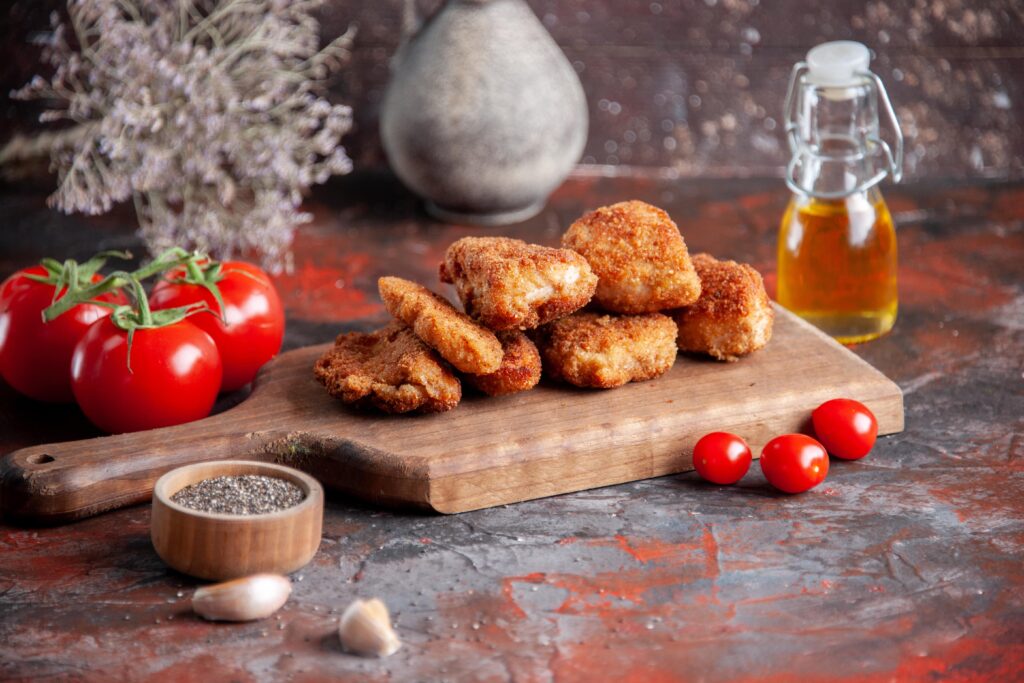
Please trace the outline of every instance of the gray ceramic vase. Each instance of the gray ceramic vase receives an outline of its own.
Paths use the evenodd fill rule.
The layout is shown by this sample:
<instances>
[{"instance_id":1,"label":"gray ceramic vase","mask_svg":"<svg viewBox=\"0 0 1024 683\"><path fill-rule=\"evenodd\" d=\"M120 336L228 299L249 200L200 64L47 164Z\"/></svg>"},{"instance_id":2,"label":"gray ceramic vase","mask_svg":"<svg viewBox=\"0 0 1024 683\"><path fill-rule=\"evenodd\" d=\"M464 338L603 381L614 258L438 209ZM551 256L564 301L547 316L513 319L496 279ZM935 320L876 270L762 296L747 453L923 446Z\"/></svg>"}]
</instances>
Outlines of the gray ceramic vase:
<instances>
[{"instance_id":1,"label":"gray ceramic vase","mask_svg":"<svg viewBox=\"0 0 1024 683\"><path fill-rule=\"evenodd\" d=\"M396 55L381 114L381 138L392 169L407 186L425 199L428 210L442 220L490 225L518 222L536 214L579 159L587 137L588 113L582 86L570 63L523 0L450 0L419 27L412 30Z\"/></svg>"}]
</instances>

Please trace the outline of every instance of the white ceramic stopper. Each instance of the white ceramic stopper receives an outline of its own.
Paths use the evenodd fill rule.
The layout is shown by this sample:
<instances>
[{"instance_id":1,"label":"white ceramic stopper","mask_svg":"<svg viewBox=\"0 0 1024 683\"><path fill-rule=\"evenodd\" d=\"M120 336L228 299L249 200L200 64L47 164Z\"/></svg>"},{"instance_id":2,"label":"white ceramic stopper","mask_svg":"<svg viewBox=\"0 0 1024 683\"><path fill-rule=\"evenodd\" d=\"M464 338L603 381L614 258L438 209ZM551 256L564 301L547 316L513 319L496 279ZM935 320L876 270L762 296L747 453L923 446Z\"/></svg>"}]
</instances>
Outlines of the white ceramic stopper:
<instances>
[{"instance_id":1,"label":"white ceramic stopper","mask_svg":"<svg viewBox=\"0 0 1024 683\"><path fill-rule=\"evenodd\" d=\"M833 87L846 87L859 84L862 79L856 74L869 71L870 53L865 45L852 41L834 41L821 44L811 49L807 54L808 78L814 84Z\"/></svg>"}]
</instances>

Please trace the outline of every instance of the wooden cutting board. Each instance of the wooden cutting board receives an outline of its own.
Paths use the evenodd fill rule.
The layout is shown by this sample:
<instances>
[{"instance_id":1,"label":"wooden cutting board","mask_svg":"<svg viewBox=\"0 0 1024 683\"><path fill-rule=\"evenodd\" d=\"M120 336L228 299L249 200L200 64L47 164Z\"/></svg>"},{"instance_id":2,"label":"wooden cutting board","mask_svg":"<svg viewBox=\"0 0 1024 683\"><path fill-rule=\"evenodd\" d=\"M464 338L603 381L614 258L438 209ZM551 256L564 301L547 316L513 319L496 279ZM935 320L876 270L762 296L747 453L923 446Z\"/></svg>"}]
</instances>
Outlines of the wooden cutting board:
<instances>
[{"instance_id":1,"label":"wooden cutting board","mask_svg":"<svg viewBox=\"0 0 1024 683\"><path fill-rule=\"evenodd\" d=\"M328 345L288 351L262 370L251 396L233 409L197 422L151 431L30 447L8 454L0 466L0 506L9 518L50 523L66 521L149 500L156 478L170 469L193 462L229 458L265 460L294 466L317 477L326 487L372 503L454 513L691 470L693 444L707 431L732 431L746 438L756 454L775 435L807 429L810 412L831 397L856 397L876 413L881 435L903 430L903 400L899 387L850 351L783 309L777 309L774 337L766 349L731 365L681 355L672 370L661 378L608 391L582 390L546 382L532 391L496 399L468 394L454 411L435 415L389 416L352 411L328 395L313 378L311 366Z\"/></svg>"}]
</instances>

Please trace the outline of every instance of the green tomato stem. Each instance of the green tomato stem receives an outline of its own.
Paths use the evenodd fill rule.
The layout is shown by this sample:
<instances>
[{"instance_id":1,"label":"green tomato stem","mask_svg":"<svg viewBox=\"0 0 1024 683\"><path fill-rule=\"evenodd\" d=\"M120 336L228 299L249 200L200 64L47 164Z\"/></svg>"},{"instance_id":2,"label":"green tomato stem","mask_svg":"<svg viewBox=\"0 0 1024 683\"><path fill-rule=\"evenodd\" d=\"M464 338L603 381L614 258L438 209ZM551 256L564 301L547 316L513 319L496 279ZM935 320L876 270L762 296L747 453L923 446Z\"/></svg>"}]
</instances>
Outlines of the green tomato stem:
<instances>
[{"instance_id":1,"label":"green tomato stem","mask_svg":"<svg viewBox=\"0 0 1024 683\"><path fill-rule=\"evenodd\" d=\"M134 277L130 277L128 283L131 289L138 311L138 319L140 327L151 327L153 324L153 316L148 302L148 298L144 288L140 280Z\"/></svg>"}]
</instances>

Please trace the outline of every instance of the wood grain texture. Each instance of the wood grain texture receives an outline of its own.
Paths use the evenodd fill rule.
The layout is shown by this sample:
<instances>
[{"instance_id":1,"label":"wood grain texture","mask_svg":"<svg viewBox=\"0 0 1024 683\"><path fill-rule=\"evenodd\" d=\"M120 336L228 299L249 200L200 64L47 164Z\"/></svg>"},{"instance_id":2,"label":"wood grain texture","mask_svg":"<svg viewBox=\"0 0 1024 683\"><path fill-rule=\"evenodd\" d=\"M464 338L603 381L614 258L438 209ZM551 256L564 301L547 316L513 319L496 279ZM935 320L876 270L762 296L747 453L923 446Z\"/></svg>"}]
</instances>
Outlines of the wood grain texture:
<instances>
[{"instance_id":1,"label":"wood grain texture","mask_svg":"<svg viewBox=\"0 0 1024 683\"><path fill-rule=\"evenodd\" d=\"M195 464L170 471L158 480L154 488L151 521L151 540L158 555L171 567L183 573L203 579L220 581L264 572L286 574L305 566L315 554L320 543L323 515L323 489L315 479L294 469L273 464L244 461L216 461ZM173 495L187 486L212 477L240 475L263 475L287 480L299 486L306 496L299 504L280 511L257 515L216 514L190 509L172 502Z\"/></svg>"},{"instance_id":2,"label":"wood grain texture","mask_svg":"<svg viewBox=\"0 0 1024 683\"><path fill-rule=\"evenodd\" d=\"M327 487L375 504L454 513L691 470L692 447L707 431L726 430L744 435L756 453L773 435L803 430L814 406L841 395L861 400L877 414L880 434L899 432L904 427L901 389L861 359L788 312L778 309L774 339L766 349L732 365L684 356L660 379L607 391L581 390L545 383L532 391L499 398L468 396L456 410L434 415L394 416L354 412L328 396L312 377L311 365L327 346L308 347L284 354L261 373L251 397L234 409L198 422L165 429L27 448L8 455L0 469L3 512L12 517L47 522L72 520L148 499L156 479L167 470L189 463L231 458L275 461L311 473Z\"/></svg>"},{"instance_id":3,"label":"wood grain texture","mask_svg":"<svg viewBox=\"0 0 1024 683\"><path fill-rule=\"evenodd\" d=\"M1019 0L951 1L930 3L785 0L770 2L718 2L707 0L527 0L578 72L590 107L590 134L582 162L624 172L665 169L686 177L779 175L788 157L781 112L789 70L814 44L844 38L864 42L876 52L871 68L885 81L907 135L907 178L1020 178L1024 172L1024 128L1020 103L1024 93L1024 15ZM335 37L353 23L359 26L351 60L331 82L331 98L352 106L356 127L343 141L359 169L379 168L386 164L378 133L381 102L400 34L403 0L332 0L320 11L323 37ZM19 87L46 68L39 63L39 33L47 29L50 11L63 11L65 0L14 2L0 26L0 92ZM0 141L16 130L35 130L42 103L11 102L1 113ZM422 12L431 13L443 0L416 0Z\"/></svg>"}]
</instances>

